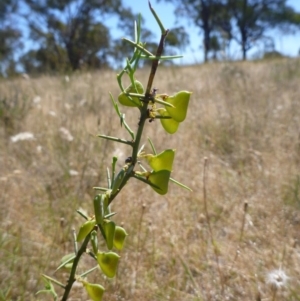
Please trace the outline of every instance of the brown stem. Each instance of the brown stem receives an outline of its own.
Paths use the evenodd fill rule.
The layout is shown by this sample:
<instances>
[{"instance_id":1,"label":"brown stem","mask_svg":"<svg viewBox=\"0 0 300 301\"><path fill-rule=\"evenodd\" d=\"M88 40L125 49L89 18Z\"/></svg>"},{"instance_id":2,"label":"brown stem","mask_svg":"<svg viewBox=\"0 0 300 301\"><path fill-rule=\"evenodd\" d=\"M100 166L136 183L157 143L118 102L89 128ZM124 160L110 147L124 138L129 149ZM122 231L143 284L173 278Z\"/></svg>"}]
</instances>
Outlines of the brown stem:
<instances>
[{"instance_id":1,"label":"brown stem","mask_svg":"<svg viewBox=\"0 0 300 301\"><path fill-rule=\"evenodd\" d=\"M153 82L155 76L159 61L159 59L155 59L152 63L151 70L149 77L145 95L147 101L147 97L150 97L151 90ZM156 57L160 57L162 54L164 46L164 42L166 38L169 31L170 30L166 30L161 36L160 42L157 49L156 53Z\"/></svg>"}]
</instances>

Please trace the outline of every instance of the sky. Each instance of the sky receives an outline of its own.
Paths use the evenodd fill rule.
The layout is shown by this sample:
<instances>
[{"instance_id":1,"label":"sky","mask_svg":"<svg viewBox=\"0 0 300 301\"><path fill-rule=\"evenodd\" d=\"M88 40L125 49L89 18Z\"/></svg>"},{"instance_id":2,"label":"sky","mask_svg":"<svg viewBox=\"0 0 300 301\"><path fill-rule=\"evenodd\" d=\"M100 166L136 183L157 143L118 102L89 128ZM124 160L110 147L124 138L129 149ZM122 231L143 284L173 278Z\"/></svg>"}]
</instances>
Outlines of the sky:
<instances>
[{"instance_id":1,"label":"sky","mask_svg":"<svg viewBox=\"0 0 300 301\"><path fill-rule=\"evenodd\" d=\"M180 63L185 64L203 63L203 51L201 47L201 37L199 34L199 29L191 24L188 24L186 19L177 20L179 23L176 24L176 16L174 14L174 6L171 4L164 1L157 2L156 0L152 0L151 3L166 28L171 30L178 25L184 25L190 36L190 43L183 53L184 57ZM299 32L294 34L284 35L280 32L276 30L267 33L274 39L275 49L285 55L294 57L297 56L300 48L300 27ZM157 40L159 41L160 30L154 18L149 9L148 0L123 0L124 5L131 8L134 13L141 13L145 20L145 27L150 29L152 32L157 33ZM241 59L241 54L240 49L233 42L229 54L232 59ZM248 51L249 58L254 57L264 49L263 45L259 45ZM300 0L288 0L287 4L293 7L296 11L300 12ZM117 31L115 34L118 35Z\"/></svg>"}]
</instances>

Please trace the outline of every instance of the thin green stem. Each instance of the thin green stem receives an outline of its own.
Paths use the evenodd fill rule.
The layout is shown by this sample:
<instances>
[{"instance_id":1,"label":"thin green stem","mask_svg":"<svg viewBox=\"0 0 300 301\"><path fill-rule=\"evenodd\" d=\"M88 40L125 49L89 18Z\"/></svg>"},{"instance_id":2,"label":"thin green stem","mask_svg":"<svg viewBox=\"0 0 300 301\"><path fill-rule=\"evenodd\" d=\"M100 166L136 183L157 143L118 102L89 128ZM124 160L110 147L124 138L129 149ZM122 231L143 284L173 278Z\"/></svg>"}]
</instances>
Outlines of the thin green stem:
<instances>
[{"instance_id":1,"label":"thin green stem","mask_svg":"<svg viewBox=\"0 0 300 301\"><path fill-rule=\"evenodd\" d=\"M65 291L61 301L67 301L69 294L72 288L73 284L76 280L75 276L78 264L81 257L86 251L87 246L90 240L90 233L85 239L77 253L75 259L74 259L72 267L67 284L65 287Z\"/></svg>"},{"instance_id":2,"label":"thin green stem","mask_svg":"<svg viewBox=\"0 0 300 301\"><path fill-rule=\"evenodd\" d=\"M137 43L130 40L126 38L123 38L123 40L127 42L141 51L141 52L145 53L145 54L150 56L150 57L154 55L149 51L139 44L137 44ZM130 60L129 62L131 62Z\"/></svg>"},{"instance_id":3,"label":"thin green stem","mask_svg":"<svg viewBox=\"0 0 300 301\"><path fill-rule=\"evenodd\" d=\"M98 137L109 140L125 144L133 146L133 142L128 140L122 139L115 137L104 135L97 135Z\"/></svg>"},{"instance_id":4,"label":"thin green stem","mask_svg":"<svg viewBox=\"0 0 300 301\"><path fill-rule=\"evenodd\" d=\"M140 147L140 143L145 123L148 117L148 101L154 97L151 94L151 90L153 82L155 76L159 61L160 60L156 59L152 61L152 65L145 94L143 105L140 109L140 119L138 125L138 129L134 141L130 143L124 141L124 140L112 137L107 138L108 136L103 135L99 135L99 137L105 138L110 140L117 141L127 144L129 144L133 147L132 154L132 161L131 165L128 169L122 183L117 192L110 196L109 205L119 193L126 184L130 177L135 176L133 171L137 161L138 152ZM163 51L164 47L165 38L167 37L168 31L167 29L162 35L156 52L156 57L160 57ZM134 45L137 47L139 45Z\"/></svg>"},{"instance_id":5,"label":"thin green stem","mask_svg":"<svg viewBox=\"0 0 300 301\"><path fill-rule=\"evenodd\" d=\"M96 266L85 272L80 275L80 278L84 277L95 270L99 268L99 267L97 264Z\"/></svg>"},{"instance_id":6,"label":"thin green stem","mask_svg":"<svg viewBox=\"0 0 300 301\"><path fill-rule=\"evenodd\" d=\"M42 274L42 278L43 277L48 280L52 282L53 283L54 283L63 288L65 288L65 286L60 282L55 279L44 274Z\"/></svg>"},{"instance_id":7,"label":"thin green stem","mask_svg":"<svg viewBox=\"0 0 300 301\"><path fill-rule=\"evenodd\" d=\"M158 56L153 56L141 55L140 58L143 59L148 59L152 60L157 59L162 61L164 60L168 60L182 58L184 57L182 55L166 56L156 57Z\"/></svg>"},{"instance_id":8,"label":"thin green stem","mask_svg":"<svg viewBox=\"0 0 300 301\"><path fill-rule=\"evenodd\" d=\"M163 35L166 31L161 21L156 12L152 7L150 1L148 1L149 7L151 11L159 26L161 30L161 32Z\"/></svg>"}]
</instances>

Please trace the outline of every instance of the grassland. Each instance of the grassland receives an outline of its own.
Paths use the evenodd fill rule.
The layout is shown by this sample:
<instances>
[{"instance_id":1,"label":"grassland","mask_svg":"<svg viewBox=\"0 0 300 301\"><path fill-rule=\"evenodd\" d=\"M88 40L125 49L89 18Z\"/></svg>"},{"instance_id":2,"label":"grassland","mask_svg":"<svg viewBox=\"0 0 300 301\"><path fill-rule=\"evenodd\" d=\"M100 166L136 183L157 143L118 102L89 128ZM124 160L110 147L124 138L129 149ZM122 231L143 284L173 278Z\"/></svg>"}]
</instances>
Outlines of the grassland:
<instances>
[{"instance_id":1,"label":"grassland","mask_svg":"<svg viewBox=\"0 0 300 301\"><path fill-rule=\"evenodd\" d=\"M117 214L114 219L124 226L129 234L126 246L122 253L117 278L111 281L95 271L88 280L102 283L106 288L105 301L129 300L133 301L260 300L300 300L300 60L291 59L277 61L234 63L215 63L204 66L160 68L154 83L161 93L172 93L182 89L193 91L187 118L175 136L166 134L158 121L147 124L143 143L147 143L147 136L151 137L158 151L168 148L177 148L172 177L190 186L194 192L188 192L171 184L169 193L164 197L156 195L150 188L132 179L112 205ZM106 167L110 167L112 155L118 155L119 168L130 154L130 148L96 138L97 133L128 138L110 104L108 91L116 97L119 93L114 72L108 71L95 73L74 74L69 77L59 76L55 77L45 76L35 79L1 80L0 88L0 300L52 300L46 296L35 297L35 292L44 287L40 276L43 272L65 282L67 275L66 271L53 274L63 255L73 251L72 228L78 228L83 219L75 212L79 207L92 214L93 186L103 186L106 182ZM127 122L134 128L138 126L138 112L124 109ZM82 288L77 286L69 300L88 300ZM15 135L24 132L32 133L31 139L19 140ZM140 70L138 77L145 84L149 70ZM94 263L86 256L83 264L91 268ZM271 274L273 270L281 270L279 276ZM205 159L207 163L204 176Z\"/></svg>"}]
</instances>

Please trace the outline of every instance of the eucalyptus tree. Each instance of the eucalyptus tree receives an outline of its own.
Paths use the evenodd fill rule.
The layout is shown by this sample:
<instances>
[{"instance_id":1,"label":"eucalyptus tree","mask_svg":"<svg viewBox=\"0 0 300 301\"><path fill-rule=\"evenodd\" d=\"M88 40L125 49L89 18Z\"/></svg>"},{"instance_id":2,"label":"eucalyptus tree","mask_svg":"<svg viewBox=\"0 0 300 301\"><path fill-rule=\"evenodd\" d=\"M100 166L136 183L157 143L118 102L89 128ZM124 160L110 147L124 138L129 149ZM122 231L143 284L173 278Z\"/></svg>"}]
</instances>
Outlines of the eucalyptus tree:
<instances>
[{"instance_id":1,"label":"eucalyptus tree","mask_svg":"<svg viewBox=\"0 0 300 301\"><path fill-rule=\"evenodd\" d=\"M175 13L178 19L185 17L200 29L200 33L203 34L204 61L207 62L209 53L212 49L212 42L214 42L218 33L219 33L222 28L225 28L229 32L228 28L230 28L230 24L226 8L226 0L188 0L184 1L178 0L162 0L168 2L172 2L175 6Z\"/></svg>"},{"instance_id":2,"label":"eucalyptus tree","mask_svg":"<svg viewBox=\"0 0 300 301\"><path fill-rule=\"evenodd\" d=\"M14 55L16 51L22 47L21 38L22 34L18 26L15 21L16 15L18 8L18 1L14 0L2 0L0 3L0 56L0 74L6 74L15 71L15 66Z\"/></svg>"},{"instance_id":3,"label":"eucalyptus tree","mask_svg":"<svg viewBox=\"0 0 300 301\"><path fill-rule=\"evenodd\" d=\"M247 60L247 51L253 47L257 42L264 38L267 31L274 28L283 26L283 24L291 23L290 14L294 14L294 11L291 7L287 6L286 0L228 0L227 4L232 20L234 26L230 30L230 34L233 38L240 46L243 60Z\"/></svg>"},{"instance_id":4,"label":"eucalyptus tree","mask_svg":"<svg viewBox=\"0 0 300 301\"><path fill-rule=\"evenodd\" d=\"M112 39L107 22L109 18L116 17L120 26L125 29L124 23L134 19L131 10L123 6L122 0L45 0L41 1L35 0L24 0L27 6L27 10L23 15L28 21L31 39L39 45L37 50L31 50L23 59L29 67L31 58L34 58L33 65L52 70L63 69L78 70L82 65L90 67L100 67L107 64L109 51Z\"/></svg>"}]
</instances>

